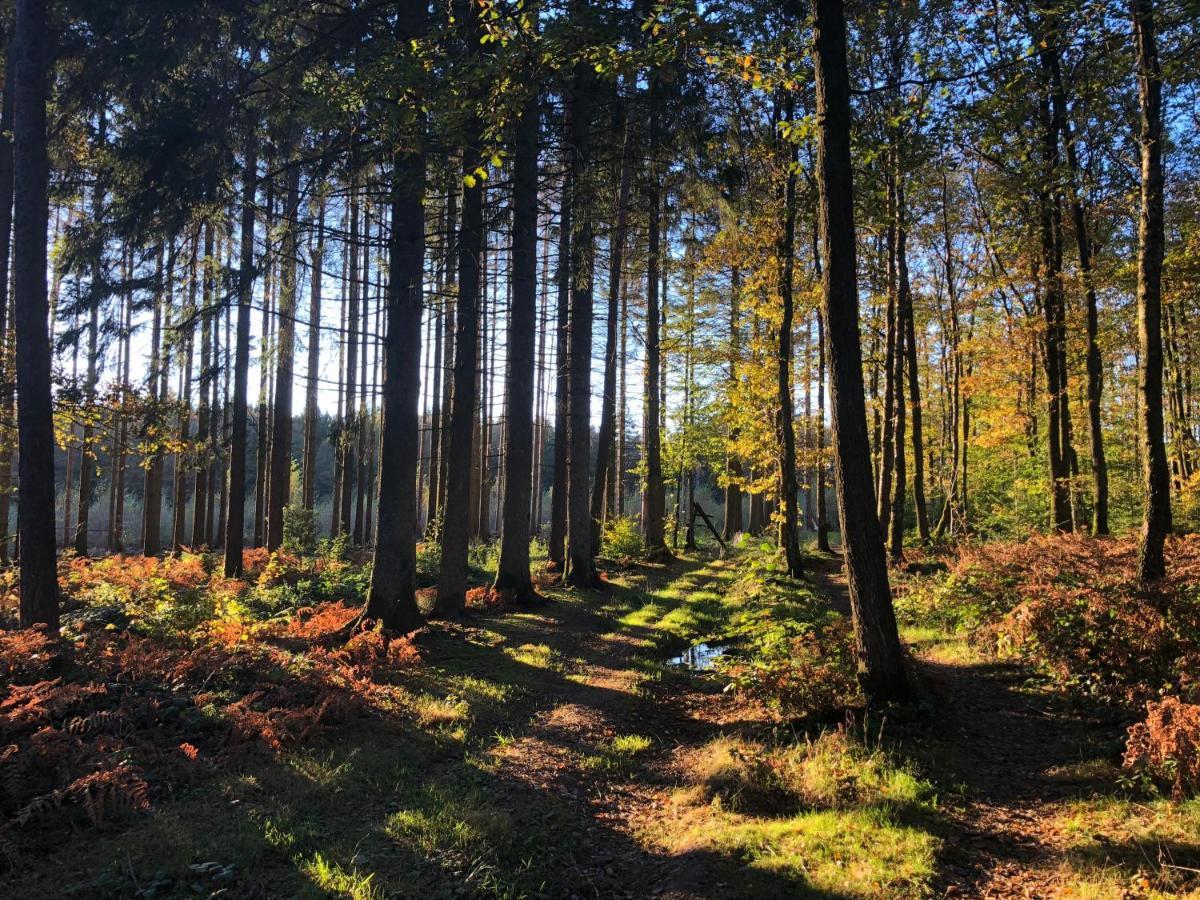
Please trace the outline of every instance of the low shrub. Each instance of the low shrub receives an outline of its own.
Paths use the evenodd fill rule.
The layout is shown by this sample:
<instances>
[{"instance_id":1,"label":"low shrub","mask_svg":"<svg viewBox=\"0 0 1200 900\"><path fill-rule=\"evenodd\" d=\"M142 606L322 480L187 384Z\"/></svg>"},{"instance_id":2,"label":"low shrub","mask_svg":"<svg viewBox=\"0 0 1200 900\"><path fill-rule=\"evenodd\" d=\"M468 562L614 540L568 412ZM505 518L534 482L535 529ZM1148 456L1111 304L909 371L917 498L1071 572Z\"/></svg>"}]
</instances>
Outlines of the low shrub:
<instances>
[{"instance_id":1,"label":"low shrub","mask_svg":"<svg viewBox=\"0 0 1200 900\"><path fill-rule=\"evenodd\" d=\"M1022 543L994 543L964 548L947 573L909 579L898 591L897 614L904 624L930 626L967 634L975 644L996 656L1025 659L1081 693L1123 703L1141 703L1158 695L1164 685L1185 693L1193 677L1188 660L1200 658L1200 538L1173 538L1168 544L1168 577L1148 589L1137 578L1137 538L1095 539L1077 535L1038 536Z\"/></svg>"},{"instance_id":2,"label":"low shrub","mask_svg":"<svg viewBox=\"0 0 1200 900\"><path fill-rule=\"evenodd\" d=\"M283 525L282 546L290 552L299 556L311 556L317 551L317 532L315 512L301 505L289 504L283 510Z\"/></svg>"},{"instance_id":3,"label":"low shrub","mask_svg":"<svg viewBox=\"0 0 1200 900\"><path fill-rule=\"evenodd\" d=\"M825 716L859 704L862 698L857 682L852 637L848 620L830 607L828 600L803 583L782 575L782 564L775 546L763 543L757 550L745 551L739 561L740 574L728 593L728 602L742 609L719 639L729 645L719 664L735 689L749 697L760 700L790 716Z\"/></svg>"},{"instance_id":4,"label":"low shrub","mask_svg":"<svg viewBox=\"0 0 1200 900\"><path fill-rule=\"evenodd\" d=\"M1178 697L1169 696L1146 704L1146 718L1130 727L1124 758L1124 768L1128 771L1169 787L1172 799L1177 801L1200 794L1200 705L1182 702Z\"/></svg>"},{"instance_id":5,"label":"low shrub","mask_svg":"<svg viewBox=\"0 0 1200 900\"><path fill-rule=\"evenodd\" d=\"M620 561L629 561L641 556L643 549L643 543L636 518L628 516L619 516L607 520L604 524L602 534L602 552L609 559Z\"/></svg>"}]
</instances>

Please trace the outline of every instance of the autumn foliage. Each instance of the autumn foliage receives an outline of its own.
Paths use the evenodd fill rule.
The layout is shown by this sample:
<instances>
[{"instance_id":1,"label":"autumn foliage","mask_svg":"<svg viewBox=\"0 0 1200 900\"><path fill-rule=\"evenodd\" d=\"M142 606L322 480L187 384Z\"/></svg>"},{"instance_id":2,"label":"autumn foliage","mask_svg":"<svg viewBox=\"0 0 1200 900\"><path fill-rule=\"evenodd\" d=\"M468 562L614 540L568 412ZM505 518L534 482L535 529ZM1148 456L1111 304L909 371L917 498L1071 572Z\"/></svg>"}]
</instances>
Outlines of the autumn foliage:
<instances>
[{"instance_id":1,"label":"autumn foliage","mask_svg":"<svg viewBox=\"0 0 1200 900\"><path fill-rule=\"evenodd\" d=\"M32 828L79 815L95 824L126 810L138 811L232 754L277 751L318 738L328 726L369 712L380 703L380 690L396 672L419 663L420 655L412 642L358 627L359 605L328 600L261 621L248 613L256 587L210 575L204 556L185 554L177 558L112 557L101 560L66 559L59 577L68 602L61 639L36 629L0 632L0 850L11 856L20 853L20 836ZM248 551L247 577L273 584L312 577L297 561Z\"/></svg>"}]
</instances>

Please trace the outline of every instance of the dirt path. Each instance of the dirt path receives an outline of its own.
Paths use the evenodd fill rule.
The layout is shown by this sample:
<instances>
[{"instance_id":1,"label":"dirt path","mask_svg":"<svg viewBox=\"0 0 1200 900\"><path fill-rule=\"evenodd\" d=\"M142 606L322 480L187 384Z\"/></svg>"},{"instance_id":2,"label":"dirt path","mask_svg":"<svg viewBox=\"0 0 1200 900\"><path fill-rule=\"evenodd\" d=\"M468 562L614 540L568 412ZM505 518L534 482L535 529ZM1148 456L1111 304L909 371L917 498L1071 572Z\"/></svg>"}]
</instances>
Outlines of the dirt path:
<instances>
[{"instance_id":1,"label":"dirt path","mask_svg":"<svg viewBox=\"0 0 1200 900\"><path fill-rule=\"evenodd\" d=\"M953 779L959 786L958 796L947 809L951 830L946 840L939 886L945 893L984 897L1051 897L1060 886L1066 841L1055 825L1068 800L1087 794L1092 786L1081 764L1100 755L1117 722L1081 716L1061 696L1026 685L1027 673L1017 667L940 661L934 654L919 657L920 670L938 708L950 714L932 738L935 757L945 762L944 779Z\"/></svg>"},{"instance_id":2,"label":"dirt path","mask_svg":"<svg viewBox=\"0 0 1200 900\"><path fill-rule=\"evenodd\" d=\"M1047 898L1059 895L1066 842L1054 825L1068 802L1104 787L1083 765L1104 756L1124 723L1110 715L1077 708L1065 695L1034 679L1022 666L990 662L936 643L911 648L921 685L937 715L937 727L924 723L915 740L924 745L925 769L948 790L947 827L935 888L938 895L990 898ZM813 580L848 614L849 598L840 560L831 558L817 565Z\"/></svg>"},{"instance_id":3,"label":"dirt path","mask_svg":"<svg viewBox=\"0 0 1200 900\"><path fill-rule=\"evenodd\" d=\"M711 852L664 853L656 850L647 830L672 828L672 796L682 783L681 761L719 735L763 735L771 726L713 680L663 668L660 622L684 613L695 596L724 590L735 573L734 563L680 563L625 591L587 602L559 601L533 613L484 621L502 636L506 652L539 656L527 688L536 701L527 721L488 752L507 804L535 820L542 812L534 808L550 795L567 811L553 838L564 856L564 877L578 896L689 898L807 896L803 881L783 873L752 870L733 857ZM940 787L942 823L934 828L942 840L934 886L937 896L1053 897L1065 844L1052 825L1065 802L1090 790L1079 763L1103 754L1096 747L1112 736L1114 723L1083 717L1055 692L1029 686L1021 669L992 665L935 645L912 648L921 685L932 711L892 735ZM815 563L807 578L839 611L850 611L840 559L831 557Z\"/></svg>"},{"instance_id":4,"label":"dirt path","mask_svg":"<svg viewBox=\"0 0 1200 900\"><path fill-rule=\"evenodd\" d=\"M567 806L564 828L552 838L568 851L566 880L577 896L690 898L739 897L745 881L736 862L714 853L663 854L641 839L641 830L667 803L678 783L674 772L679 755L703 744L722 731L723 716L737 705L714 684L659 668L665 652L656 640L662 633L621 621L622 615L661 617L686 606L686 600L667 601L654 591L666 587L683 594L711 589L717 581L732 576L733 568L710 570L695 563L681 563L652 577L636 591L627 590L583 602L555 601L533 613L480 622L503 635L505 644L528 653L550 650L540 671L530 674L529 693L539 699L530 718L490 752L498 782L509 786L510 802L519 809L549 795ZM759 896L794 895L792 880L764 878L758 885Z\"/></svg>"}]
</instances>

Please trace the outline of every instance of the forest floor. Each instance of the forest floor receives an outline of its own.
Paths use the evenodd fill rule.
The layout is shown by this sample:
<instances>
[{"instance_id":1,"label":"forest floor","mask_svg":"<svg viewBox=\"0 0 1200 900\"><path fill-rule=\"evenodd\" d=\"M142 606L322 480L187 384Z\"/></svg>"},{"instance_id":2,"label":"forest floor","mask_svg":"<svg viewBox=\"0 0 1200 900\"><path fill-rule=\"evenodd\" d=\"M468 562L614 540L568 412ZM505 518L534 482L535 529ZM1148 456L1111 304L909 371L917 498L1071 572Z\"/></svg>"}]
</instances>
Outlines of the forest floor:
<instances>
[{"instance_id":1,"label":"forest floor","mask_svg":"<svg viewBox=\"0 0 1200 900\"><path fill-rule=\"evenodd\" d=\"M579 593L548 589L546 603L530 610L500 612L432 626L421 639L426 664L396 674L390 702L371 716L344 722L303 747L224 756L149 811L60 835L0 876L0 894L13 897L190 896L269 897L665 897L1130 897L1183 896L1200 885L1200 805L1133 801L1119 791L1117 766L1126 719L1101 709L1080 707L1054 685L1022 668L984 660L960 638L926 628L905 631L920 689L919 702L887 715L834 722L788 721L767 705L727 688L726 675L674 660L701 637L721 633L735 611L740 558L686 557L670 564L614 570L605 591ZM816 559L808 591L839 613L847 609L839 562ZM1165 868L1178 893L1163 890Z\"/></svg>"}]
</instances>

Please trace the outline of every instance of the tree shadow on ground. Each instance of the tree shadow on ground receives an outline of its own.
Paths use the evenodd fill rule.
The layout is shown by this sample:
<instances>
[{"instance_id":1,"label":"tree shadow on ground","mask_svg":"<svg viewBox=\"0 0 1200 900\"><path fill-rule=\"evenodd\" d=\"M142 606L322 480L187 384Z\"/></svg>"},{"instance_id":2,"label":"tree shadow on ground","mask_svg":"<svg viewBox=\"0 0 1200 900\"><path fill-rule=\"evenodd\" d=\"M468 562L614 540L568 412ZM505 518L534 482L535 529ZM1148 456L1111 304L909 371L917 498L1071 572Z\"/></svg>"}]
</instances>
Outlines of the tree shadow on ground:
<instances>
[{"instance_id":1,"label":"tree shadow on ground","mask_svg":"<svg viewBox=\"0 0 1200 900\"><path fill-rule=\"evenodd\" d=\"M620 625L618 614L627 597L619 592L612 611L613 594L565 598L536 613L477 618L467 625L434 626L428 645L428 664L388 679L404 691L397 705L329 728L307 745L275 754L243 748L213 752L194 783L158 798L150 814L118 816L96 831L31 835L29 854L0 878L5 895L27 897L167 897L221 891L236 897L327 896L512 896L839 897L842 893L814 888L800 873L751 868L738 855L701 848L665 853L633 838L603 797L614 785L580 767L580 759L601 749L613 730L653 729L661 742L704 737L706 727L629 685L597 686L581 676L597 668L624 669L647 649L599 638L614 631L642 639L642 627ZM663 768L639 765L637 774L622 773L609 780L660 787L671 781ZM595 712L600 728L556 721L553 713L564 708ZM702 566L688 560L671 571L686 576ZM541 758L507 752L513 747L533 748ZM681 598L667 601L668 613L688 602Z\"/></svg>"}]
</instances>

